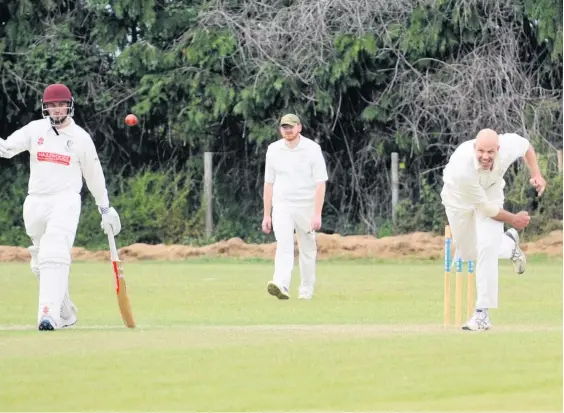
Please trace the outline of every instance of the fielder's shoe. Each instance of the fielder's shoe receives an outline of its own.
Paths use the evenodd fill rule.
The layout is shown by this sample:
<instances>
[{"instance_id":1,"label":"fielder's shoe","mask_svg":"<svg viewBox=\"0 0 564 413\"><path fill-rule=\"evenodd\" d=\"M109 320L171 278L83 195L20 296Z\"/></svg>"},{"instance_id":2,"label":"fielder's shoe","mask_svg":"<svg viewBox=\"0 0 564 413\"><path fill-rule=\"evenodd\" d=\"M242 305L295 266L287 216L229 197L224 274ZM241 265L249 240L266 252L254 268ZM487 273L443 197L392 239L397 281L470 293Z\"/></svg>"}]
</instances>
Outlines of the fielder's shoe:
<instances>
[{"instance_id":1,"label":"fielder's shoe","mask_svg":"<svg viewBox=\"0 0 564 413\"><path fill-rule=\"evenodd\" d=\"M56 324L52 318L48 316L43 316L45 317L42 317L39 323L38 330L43 331L54 331L56 328Z\"/></svg>"},{"instance_id":2,"label":"fielder's shoe","mask_svg":"<svg viewBox=\"0 0 564 413\"><path fill-rule=\"evenodd\" d=\"M517 274L522 274L525 272L526 264L526 257L524 253L520 248L520 241L518 233L513 227L505 232L505 235L514 240L515 244L512 254L511 260L513 261L514 269Z\"/></svg>"},{"instance_id":3,"label":"fielder's shoe","mask_svg":"<svg viewBox=\"0 0 564 413\"><path fill-rule=\"evenodd\" d=\"M469 321L464 325L462 327L463 330L476 331L484 330L488 330L492 326L487 312L481 311L482 312L475 311L473 315Z\"/></svg>"},{"instance_id":4,"label":"fielder's shoe","mask_svg":"<svg viewBox=\"0 0 564 413\"><path fill-rule=\"evenodd\" d=\"M39 269L38 258L39 248L35 246L31 246L27 248L30 253L31 257L30 265L31 269L31 270L38 278L40 274Z\"/></svg>"},{"instance_id":5,"label":"fielder's shoe","mask_svg":"<svg viewBox=\"0 0 564 413\"><path fill-rule=\"evenodd\" d=\"M76 324L77 320L77 316L76 314L78 311L77 307L73 304L68 295L66 293L61 306L61 313L60 311L61 319L61 328L68 327L72 326L72 325Z\"/></svg>"},{"instance_id":6,"label":"fielder's shoe","mask_svg":"<svg viewBox=\"0 0 564 413\"><path fill-rule=\"evenodd\" d=\"M304 286L300 285L299 292L299 299L302 300L311 300L313 297L313 289L312 287Z\"/></svg>"},{"instance_id":7,"label":"fielder's shoe","mask_svg":"<svg viewBox=\"0 0 564 413\"><path fill-rule=\"evenodd\" d=\"M274 296L281 300L285 300L290 298L289 296L288 289L284 287L280 287L272 281L269 281L267 285L267 290L269 294Z\"/></svg>"}]
</instances>

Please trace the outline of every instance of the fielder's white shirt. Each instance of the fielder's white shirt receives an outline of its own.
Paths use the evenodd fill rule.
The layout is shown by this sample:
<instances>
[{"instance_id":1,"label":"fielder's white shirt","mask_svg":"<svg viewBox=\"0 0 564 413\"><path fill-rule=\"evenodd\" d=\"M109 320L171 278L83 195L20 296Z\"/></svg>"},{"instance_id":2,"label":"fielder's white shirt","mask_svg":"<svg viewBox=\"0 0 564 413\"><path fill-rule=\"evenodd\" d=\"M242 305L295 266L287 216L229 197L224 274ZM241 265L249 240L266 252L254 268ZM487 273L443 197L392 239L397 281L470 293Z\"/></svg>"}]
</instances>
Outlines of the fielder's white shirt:
<instances>
[{"instance_id":1,"label":"fielder's white shirt","mask_svg":"<svg viewBox=\"0 0 564 413\"><path fill-rule=\"evenodd\" d=\"M273 205L287 204L298 206L309 206L314 204L316 184L328 181L328 176L325 161L319 144L310 139L300 135L300 140L296 147L292 149L287 146L285 139L281 139L269 145L266 155L265 176L265 183L273 183Z\"/></svg>"},{"instance_id":2,"label":"fielder's white shirt","mask_svg":"<svg viewBox=\"0 0 564 413\"><path fill-rule=\"evenodd\" d=\"M476 157L474 149L475 139L464 142L455 150L444 170L443 175L444 184L441 194L443 204L447 207L461 209L478 209L485 215L491 217L497 215L502 207L504 198L503 190L505 183L503 177L508 168L519 158L524 156L530 145L528 140L514 133L499 135L499 149L491 170L482 169Z\"/></svg>"},{"instance_id":3,"label":"fielder's white shirt","mask_svg":"<svg viewBox=\"0 0 564 413\"><path fill-rule=\"evenodd\" d=\"M83 177L98 206L103 207L109 207L109 202L105 179L95 146L89 134L71 119L71 123L65 128L57 129L58 134L53 130L49 118L33 121L16 131L5 140L10 149L8 159L24 151L30 152L30 177L28 185L28 195L48 195L67 192L80 193L83 183Z\"/></svg>"}]
</instances>

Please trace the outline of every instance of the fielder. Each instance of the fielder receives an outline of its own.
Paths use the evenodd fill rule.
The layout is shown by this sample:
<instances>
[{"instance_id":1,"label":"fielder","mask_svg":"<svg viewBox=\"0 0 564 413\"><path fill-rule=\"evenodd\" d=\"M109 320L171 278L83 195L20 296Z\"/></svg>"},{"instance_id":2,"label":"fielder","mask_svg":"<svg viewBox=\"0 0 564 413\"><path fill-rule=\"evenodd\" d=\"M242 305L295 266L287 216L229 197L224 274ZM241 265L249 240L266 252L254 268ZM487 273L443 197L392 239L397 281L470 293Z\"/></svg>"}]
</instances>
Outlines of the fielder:
<instances>
[{"instance_id":1,"label":"fielder","mask_svg":"<svg viewBox=\"0 0 564 413\"><path fill-rule=\"evenodd\" d=\"M280 131L282 138L268 146L266 157L264 192L263 198L264 206L264 216L261 229L268 234L272 229L277 243L276 249L273 280L266 285L268 293L280 299L288 299L290 284L294 262L294 231L296 232L299 246L299 263L301 282L299 289L299 299L312 299L316 277L316 261L317 249L315 232L321 228L322 214L326 185L328 178L325 161L320 147L316 142L301 135L302 127L300 120L296 115L287 114L280 120Z\"/></svg>"},{"instance_id":2,"label":"fielder","mask_svg":"<svg viewBox=\"0 0 564 413\"><path fill-rule=\"evenodd\" d=\"M74 100L68 87L62 84L52 84L45 89L42 100L42 114L44 119L33 121L16 131L5 140L0 139L0 157L10 158L24 151L30 152L30 175L27 196L23 206L23 215L26 232L33 244L30 248L32 270L39 278L38 330L54 330L75 324L77 320L76 309L69 296L69 276L72 250L81 211L81 193L83 177L99 208L102 221L101 226L106 234L110 227L115 235L121 231L121 220L114 208L110 207L103 171L93 142L89 134L75 123L72 117L74 113Z\"/></svg>"},{"instance_id":3,"label":"fielder","mask_svg":"<svg viewBox=\"0 0 564 413\"><path fill-rule=\"evenodd\" d=\"M547 184L541 174L533 146L524 138L516 134L505 134L499 135L491 129L485 129L480 131L475 139L464 142L453 153L443 173L444 184L441 196L456 247L458 257L464 260L476 260L476 288L477 294L476 309L471 318L462 328L466 330L488 330L491 326L488 309L498 307L498 259L509 259L513 261L516 274L524 273L526 265L526 256L520 248L518 230L524 229L530 223L530 217L526 211L513 214L503 209L505 181L503 177L508 168L519 158L523 157L531 176L530 182L541 196ZM504 223L513 227L504 233Z\"/></svg>"}]
</instances>

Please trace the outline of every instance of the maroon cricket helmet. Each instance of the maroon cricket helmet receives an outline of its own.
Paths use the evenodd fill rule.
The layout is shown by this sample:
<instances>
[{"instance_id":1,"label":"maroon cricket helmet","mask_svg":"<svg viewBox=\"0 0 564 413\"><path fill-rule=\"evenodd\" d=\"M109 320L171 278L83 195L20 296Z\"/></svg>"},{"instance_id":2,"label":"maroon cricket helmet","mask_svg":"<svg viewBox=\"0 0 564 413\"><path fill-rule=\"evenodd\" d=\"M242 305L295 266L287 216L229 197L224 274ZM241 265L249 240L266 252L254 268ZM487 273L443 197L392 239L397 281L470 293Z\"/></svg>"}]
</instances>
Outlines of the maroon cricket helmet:
<instances>
[{"instance_id":1,"label":"maroon cricket helmet","mask_svg":"<svg viewBox=\"0 0 564 413\"><path fill-rule=\"evenodd\" d=\"M72 117L74 114L74 99L70 90L67 86L63 84L58 83L49 85L45 90L43 94L42 101L42 114L44 118L49 118L52 124L55 125L63 123L67 116ZM67 102L67 115L60 119L56 120L50 117L49 112L47 108L47 103L54 103L56 102Z\"/></svg>"}]
</instances>

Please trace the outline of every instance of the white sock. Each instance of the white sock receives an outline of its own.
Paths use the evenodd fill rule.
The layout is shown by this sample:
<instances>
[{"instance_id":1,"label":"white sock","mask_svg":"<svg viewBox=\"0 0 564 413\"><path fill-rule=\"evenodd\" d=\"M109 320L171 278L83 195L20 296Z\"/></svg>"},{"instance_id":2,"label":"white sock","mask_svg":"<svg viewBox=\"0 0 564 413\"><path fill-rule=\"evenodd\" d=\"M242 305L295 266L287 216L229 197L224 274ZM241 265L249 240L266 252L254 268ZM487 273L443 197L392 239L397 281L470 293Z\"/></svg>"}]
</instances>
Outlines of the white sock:
<instances>
[{"instance_id":1,"label":"white sock","mask_svg":"<svg viewBox=\"0 0 564 413\"><path fill-rule=\"evenodd\" d=\"M500 248L499 258L504 259L509 259L512 257L513 251L515 247L515 241L507 235L505 233L502 239L502 240Z\"/></svg>"}]
</instances>

